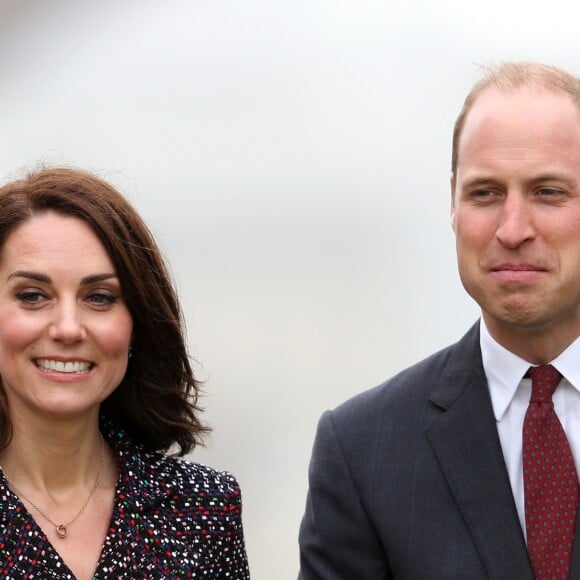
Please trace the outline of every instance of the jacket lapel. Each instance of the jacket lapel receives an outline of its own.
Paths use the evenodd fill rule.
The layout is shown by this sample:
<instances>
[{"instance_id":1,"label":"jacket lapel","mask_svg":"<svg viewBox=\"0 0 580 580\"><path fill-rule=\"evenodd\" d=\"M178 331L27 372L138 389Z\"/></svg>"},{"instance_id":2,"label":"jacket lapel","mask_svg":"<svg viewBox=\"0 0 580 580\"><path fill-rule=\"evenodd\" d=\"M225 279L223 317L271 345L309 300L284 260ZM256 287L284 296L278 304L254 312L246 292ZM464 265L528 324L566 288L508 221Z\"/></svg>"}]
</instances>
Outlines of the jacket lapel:
<instances>
[{"instance_id":1,"label":"jacket lapel","mask_svg":"<svg viewBox=\"0 0 580 580\"><path fill-rule=\"evenodd\" d=\"M457 345L431 396L431 401L440 413L427 429L427 435L456 502L470 530L489 578L511 580L515 578L522 580L534 578L528 556L504 462L486 381L481 361L478 326L475 326Z\"/></svg>"},{"instance_id":2,"label":"jacket lapel","mask_svg":"<svg viewBox=\"0 0 580 580\"><path fill-rule=\"evenodd\" d=\"M571 578L580 578L580 503L577 507L577 514L575 532L575 538L572 556L570 575Z\"/></svg>"}]
</instances>

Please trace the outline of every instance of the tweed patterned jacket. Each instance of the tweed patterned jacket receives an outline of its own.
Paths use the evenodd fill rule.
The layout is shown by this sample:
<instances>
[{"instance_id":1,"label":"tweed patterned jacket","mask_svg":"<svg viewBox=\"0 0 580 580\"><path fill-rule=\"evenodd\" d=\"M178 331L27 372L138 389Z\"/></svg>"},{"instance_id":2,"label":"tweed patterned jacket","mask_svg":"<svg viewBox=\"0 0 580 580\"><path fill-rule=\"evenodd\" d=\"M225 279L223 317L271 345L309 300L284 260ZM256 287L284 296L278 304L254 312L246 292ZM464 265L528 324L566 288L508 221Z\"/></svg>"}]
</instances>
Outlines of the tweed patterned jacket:
<instances>
[{"instance_id":1,"label":"tweed patterned jacket","mask_svg":"<svg viewBox=\"0 0 580 580\"><path fill-rule=\"evenodd\" d=\"M246 580L249 576L241 519L241 498L238 484L232 475L180 459L146 451L122 432L110 428L102 432L118 456L119 474L112 517L93 580L114 579L164 579L201 578ZM74 580L74 576L19 499L9 488L0 469L0 577L11 579Z\"/></svg>"}]
</instances>

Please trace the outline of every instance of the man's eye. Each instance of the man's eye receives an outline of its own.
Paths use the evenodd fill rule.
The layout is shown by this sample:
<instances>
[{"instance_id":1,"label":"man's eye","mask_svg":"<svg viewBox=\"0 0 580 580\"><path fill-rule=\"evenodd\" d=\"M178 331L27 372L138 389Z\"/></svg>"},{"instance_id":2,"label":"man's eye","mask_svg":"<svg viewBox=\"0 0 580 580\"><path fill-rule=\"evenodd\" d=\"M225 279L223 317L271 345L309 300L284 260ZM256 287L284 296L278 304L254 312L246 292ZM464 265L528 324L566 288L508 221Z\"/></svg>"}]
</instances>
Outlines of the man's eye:
<instances>
[{"instance_id":1,"label":"man's eye","mask_svg":"<svg viewBox=\"0 0 580 580\"><path fill-rule=\"evenodd\" d=\"M538 194L541 196L546 197L550 197L561 194L560 190L552 188L542 188L538 190Z\"/></svg>"},{"instance_id":2,"label":"man's eye","mask_svg":"<svg viewBox=\"0 0 580 580\"><path fill-rule=\"evenodd\" d=\"M472 191L469 195L470 198L475 201L485 202L493 200L497 197L497 192L492 189L479 189Z\"/></svg>"}]
</instances>

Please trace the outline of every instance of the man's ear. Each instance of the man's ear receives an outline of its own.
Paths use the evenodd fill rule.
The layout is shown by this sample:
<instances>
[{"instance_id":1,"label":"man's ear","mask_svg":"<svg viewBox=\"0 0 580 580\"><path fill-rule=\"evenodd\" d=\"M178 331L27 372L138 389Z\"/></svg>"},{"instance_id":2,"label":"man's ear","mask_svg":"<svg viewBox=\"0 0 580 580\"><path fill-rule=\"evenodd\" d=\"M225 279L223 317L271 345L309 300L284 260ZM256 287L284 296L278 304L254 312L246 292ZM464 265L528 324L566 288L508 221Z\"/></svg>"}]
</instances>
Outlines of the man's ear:
<instances>
[{"instance_id":1,"label":"man's ear","mask_svg":"<svg viewBox=\"0 0 580 580\"><path fill-rule=\"evenodd\" d=\"M456 217L455 196L456 182L456 178L454 173L452 173L450 179L450 188L451 192L450 207L450 219L451 227L455 233L456 221Z\"/></svg>"}]
</instances>

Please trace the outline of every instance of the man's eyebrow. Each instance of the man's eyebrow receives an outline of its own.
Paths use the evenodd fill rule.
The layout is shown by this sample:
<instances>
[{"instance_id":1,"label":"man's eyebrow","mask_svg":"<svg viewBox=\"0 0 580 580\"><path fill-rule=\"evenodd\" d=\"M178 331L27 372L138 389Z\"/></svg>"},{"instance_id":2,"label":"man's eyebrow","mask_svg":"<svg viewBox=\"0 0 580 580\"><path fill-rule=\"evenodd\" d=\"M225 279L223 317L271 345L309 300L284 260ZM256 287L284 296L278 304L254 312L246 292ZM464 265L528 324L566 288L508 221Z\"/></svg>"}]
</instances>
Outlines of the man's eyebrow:
<instances>
[{"instance_id":1,"label":"man's eyebrow","mask_svg":"<svg viewBox=\"0 0 580 580\"><path fill-rule=\"evenodd\" d=\"M490 186L494 181L493 177L482 176L480 177L475 177L466 179L463 183L463 187L474 188L472 187L486 186Z\"/></svg>"},{"instance_id":2,"label":"man's eyebrow","mask_svg":"<svg viewBox=\"0 0 580 580\"><path fill-rule=\"evenodd\" d=\"M554 173L546 173L544 174L540 174L536 176L531 180L533 183L550 182L557 182L565 184L571 187L575 187L578 183L576 179Z\"/></svg>"},{"instance_id":3,"label":"man's eyebrow","mask_svg":"<svg viewBox=\"0 0 580 580\"><path fill-rule=\"evenodd\" d=\"M541 174L531 176L527 181L534 184L548 182L562 183L575 188L578 184L576 179L557 173L543 173ZM476 187L484 187L492 185L496 180L491 176L482 175L477 177L467 178L463 181L463 187L471 188Z\"/></svg>"},{"instance_id":4,"label":"man's eyebrow","mask_svg":"<svg viewBox=\"0 0 580 580\"><path fill-rule=\"evenodd\" d=\"M49 276L37 272L27 271L15 271L8 276L8 280L15 278L24 278L43 283L49 284L53 281ZM81 285L88 285L117 277L116 273L104 273L100 274L96 274L87 276L81 279Z\"/></svg>"}]
</instances>

